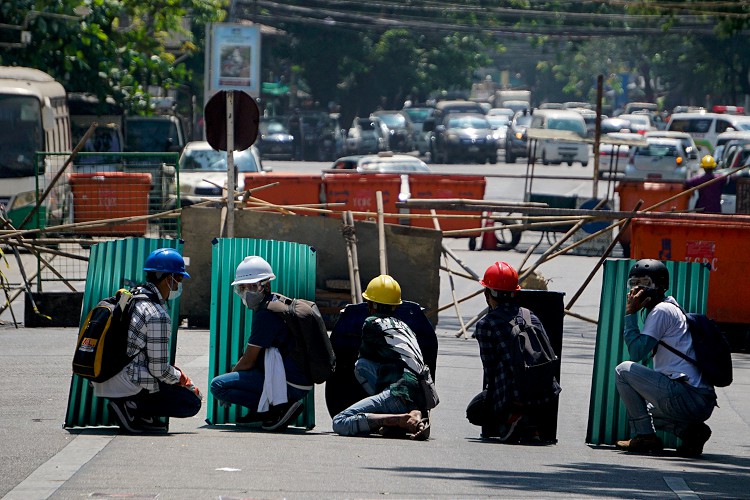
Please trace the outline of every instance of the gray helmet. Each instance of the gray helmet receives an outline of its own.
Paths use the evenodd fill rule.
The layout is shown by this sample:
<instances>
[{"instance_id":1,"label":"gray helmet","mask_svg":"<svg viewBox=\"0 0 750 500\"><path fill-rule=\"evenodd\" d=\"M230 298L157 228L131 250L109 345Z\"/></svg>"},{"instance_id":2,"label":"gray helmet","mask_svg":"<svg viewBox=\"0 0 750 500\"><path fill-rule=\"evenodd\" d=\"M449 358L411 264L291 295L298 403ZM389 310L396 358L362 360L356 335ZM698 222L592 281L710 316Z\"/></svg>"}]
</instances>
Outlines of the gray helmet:
<instances>
[{"instance_id":1,"label":"gray helmet","mask_svg":"<svg viewBox=\"0 0 750 500\"><path fill-rule=\"evenodd\" d=\"M653 259L641 259L632 267L629 273L629 277L650 277L654 284L663 290L667 290L669 287L669 271L663 262Z\"/></svg>"}]
</instances>

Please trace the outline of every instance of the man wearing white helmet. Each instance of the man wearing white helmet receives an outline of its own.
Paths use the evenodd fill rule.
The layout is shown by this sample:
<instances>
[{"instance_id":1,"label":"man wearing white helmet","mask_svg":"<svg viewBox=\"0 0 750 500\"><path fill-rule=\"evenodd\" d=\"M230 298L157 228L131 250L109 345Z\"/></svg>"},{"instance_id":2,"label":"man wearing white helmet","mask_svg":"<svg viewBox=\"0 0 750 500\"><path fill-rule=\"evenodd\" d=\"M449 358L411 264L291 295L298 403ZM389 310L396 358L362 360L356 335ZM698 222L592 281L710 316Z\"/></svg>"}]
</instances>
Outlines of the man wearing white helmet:
<instances>
[{"instance_id":1,"label":"man wearing white helmet","mask_svg":"<svg viewBox=\"0 0 750 500\"><path fill-rule=\"evenodd\" d=\"M263 422L262 427L266 430L284 430L302 410L302 400L312 387L312 382L307 374L288 354L294 351L294 338L281 317L267 309L266 305L277 298L271 293L270 281L276 277L269 263L260 256L248 256L238 265L232 286L244 305L253 311L251 330L244 353L229 373L215 377L209 385L212 395L225 404L235 404L249 408L249 413L240 421L251 422ZM267 376L274 376L277 382L279 371L283 372L286 388L286 402L266 407L268 391L264 396ZM277 368L272 370L271 363Z\"/></svg>"}]
</instances>

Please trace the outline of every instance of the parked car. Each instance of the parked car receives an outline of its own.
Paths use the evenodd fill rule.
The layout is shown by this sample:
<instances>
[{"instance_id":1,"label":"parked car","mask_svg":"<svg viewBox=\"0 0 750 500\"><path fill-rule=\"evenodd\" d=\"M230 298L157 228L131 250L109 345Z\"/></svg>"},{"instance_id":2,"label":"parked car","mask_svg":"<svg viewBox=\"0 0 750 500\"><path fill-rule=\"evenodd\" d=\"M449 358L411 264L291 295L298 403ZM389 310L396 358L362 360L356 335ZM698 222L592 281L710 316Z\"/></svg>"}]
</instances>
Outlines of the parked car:
<instances>
[{"instance_id":1,"label":"parked car","mask_svg":"<svg viewBox=\"0 0 750 500\"><path fill-rule=\"evenodd\" d=\"M394 111L378 110L371 114L381 119L388 129L389 137L389 150L396 152L403 152L407 153L415 150L413 132L413 125L408 114L402 111Z\"/></svg>"},{"instance_id":2,"label":"parked car","mask_svg":"<svg viewBox=\"0 0 750 500\"><path fill-rule=\"evenodd\" d=\"M431 158L433 163L439 162L448 163L466 161L474 161L480 163L487 161L492 164L497 163L497 152L498 144L493 134L493 130L484 115L473 113L450 113L444 117L443 122L435 127L431 149Z\"/></svg>"},{"instance_id":3,"label":"parked car","mask_svg":"<svg viewBox=\"0 0 750 500\"><path fill-rule=\"evenodd\" d=\"M354 118L351 129L349 129L346 141L346 149L349 154L376 154L381 151L385 151L389 150L389 133L387 127L379 117L372 116L367 118Z\"/></svg>"},{"instance_id":4,"label":"parked car","mask_svg":"<svg viewBox=\"0 0 750 500\"><path fill-rule=\"evenodd\" d=\"M207 141L196 141L186 144L179 161L181 205L185 206L193 204L208 198L224 196L222 186L225 190L227 183L227 153L213 149ZM241 192L244 187L244 177L241 173L267 171L271 170L263 167L259 151L254 145L246 150L234 152L233 157L236 170L238 172L236 189Z\"/></svg>"},{"instance_id":5,"label":"parked car","mask_svg":"<svg viewBox=\"0 0 750 500\"><path fill-rule=\"evenodd\" d=\"M746 144L750 144L750 131L738 131L734 130L732 131L724 132L718 135L716 141L716 146L714 150L713 155L717 163L718 168L722 168L727 158L736 146Z\"/></svg>"},{"instance_id":6,"label":"parked car","mask_svg":"<svg viewBox=\"0 0 750 500\"><path fill-rule=\"evenodd\" d=\"M610 175L618 173L624 173L627 165L630 154L630 147L634 145L645 145L647 144L643 136L637 133L625 132L614 132L601 136L599 153L600 161L599 168L600 174L606 173Z\"/></svg>"},{"instance_id":7,"label":"parked car","mask_svg":"<svg viewBox=\"0 0 750 500\"><path fill-rule=\"evenodd\" d=\"M292 160L294 153L294 138L290 133L284 122L273 120L261 120L259 127L258 137L255 144L259 151L261 158L271 159Z\"/></svg>"},{"instance_id":8,"label":"parked car","mask_svg":"<svg viewBox=\"0 0 750 500\"><path fill-rule=\"evenodd\" d=\"M433 115L435 108L433 107L408 107L403 110L411 119L413 126L414 144L420 155L424 155L429 151L430 141L430 133L423 130L424 121Z\"/></svg>"},{"instance_id":9,"label":"parked car","mask_svg":"<svg viewBox=\"0 0 750 500\"><path fill-rule=\"evenodd\" d=\"M528 112L522 111L518 111L514 116L508 127L506 134L504 152L505 150L505 163L515 163L517 158L522 157L528 157L528 148L526 130L531 124L532 117Z\"/></svg>"},{"instance_id":10,"label":"parked car","mask_svg":"<svg viewBox=\"0 0 750 500\"><path fill-rule=\"evenodd\" d=\"M359 155L342 157L335 161L331 168L334 170L355 170L359 173L427 173L431 172L430 168L421 160L413 156L404 154L395 154L391 152L384 152L374 155Z\"/></svg>"},{"instance_id":11,"label":"parked car","mask_svg":"<svg viewBox=\"0 0 750 500\"><path fill-rule=\"evenodd\" d=\"M625 177L629 179L656 180L685 180L698 172L688 167L687 156L679 139L667 138L647 138L647 145L634 148L629 159L625 172Z\"/></svg>"}]
</instances>

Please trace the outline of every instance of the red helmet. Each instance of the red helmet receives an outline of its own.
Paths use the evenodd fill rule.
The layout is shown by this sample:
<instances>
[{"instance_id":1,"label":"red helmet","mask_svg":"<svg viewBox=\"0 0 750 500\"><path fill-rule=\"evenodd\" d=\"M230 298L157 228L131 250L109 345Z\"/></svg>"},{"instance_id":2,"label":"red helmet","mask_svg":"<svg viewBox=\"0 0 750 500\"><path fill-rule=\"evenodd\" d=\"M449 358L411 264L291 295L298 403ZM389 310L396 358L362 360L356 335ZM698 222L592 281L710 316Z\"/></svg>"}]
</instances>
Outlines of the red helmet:
<instances>
[{"instance_id":1,"label":"red helmet","mask_svg":"<svg viewBox=\"0 0 750 500\"><path fill-rule=\"evenodd\" d=\"M518 274L516 270L506 262L499 261L493 264L485 270L484 278L479 283L483 286L490 289L510 292L520 290L518 283Z\"/></svg>"}]
</instances>

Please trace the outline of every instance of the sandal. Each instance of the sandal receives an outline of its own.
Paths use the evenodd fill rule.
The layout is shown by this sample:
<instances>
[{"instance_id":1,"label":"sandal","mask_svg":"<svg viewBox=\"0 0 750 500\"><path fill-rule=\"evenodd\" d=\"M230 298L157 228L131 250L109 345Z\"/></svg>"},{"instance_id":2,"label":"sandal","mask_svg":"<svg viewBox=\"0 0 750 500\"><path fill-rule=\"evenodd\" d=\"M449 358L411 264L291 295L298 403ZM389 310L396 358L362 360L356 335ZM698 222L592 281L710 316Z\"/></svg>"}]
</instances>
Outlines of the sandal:
<instances>
[{"instance_id":1,"label":"sandal","mask_svg":"<svg viewBox=\"0 0 750 500\"><path fill-rule=\"evenodd\" d=\"M431 426L429 417L427 418L423 418L420 423L421 429L412 435L411 434L411 439L419 441L425 441L429 439Z\"/></svg>"}]
</instances>

